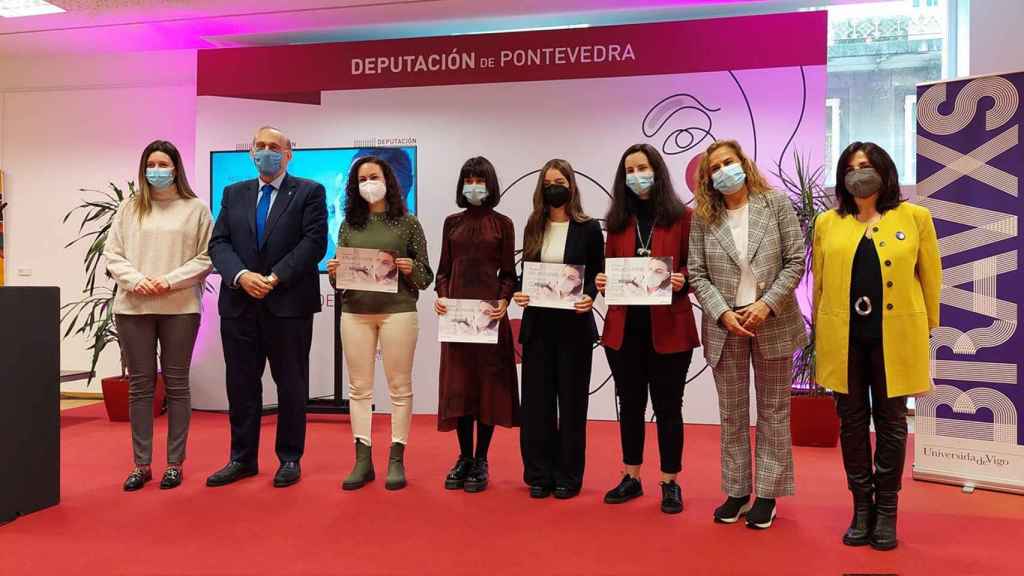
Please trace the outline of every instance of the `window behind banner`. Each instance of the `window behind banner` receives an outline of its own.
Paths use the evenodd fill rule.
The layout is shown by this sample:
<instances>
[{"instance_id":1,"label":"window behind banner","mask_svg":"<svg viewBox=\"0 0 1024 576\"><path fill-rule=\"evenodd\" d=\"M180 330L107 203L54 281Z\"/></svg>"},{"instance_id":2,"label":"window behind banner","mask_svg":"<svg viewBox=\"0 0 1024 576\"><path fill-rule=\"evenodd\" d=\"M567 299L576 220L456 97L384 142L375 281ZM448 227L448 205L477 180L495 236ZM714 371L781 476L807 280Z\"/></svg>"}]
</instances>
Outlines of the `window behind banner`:
<instances>
[{"instance_id":1,"label":"window behind banner","mask_svg":"<svg viewBox=\"0 0 1024 576\"><path fill-rule=\"evenodd\" d=\"M849 143L855 140L876 142L889 152L897 166L902 184L912 186L916 180L916 84L954 77L965 70L957 70L957 60L965 60L963 54L958 54L957 29L965 26L966 11L959 9L957 0L901 0L823 7L829 12L828 89L826 121L827 138L826 159L827 186L834 186L837 155Z\"/></svg>"},{"instance_id":2,"label":"window behind banner","mask_svg":"<svg viewBox=\"0 0 1024 576\"><path fill-rule=\"evenodd\" d=\"M326 262L335 256L339 228L344 219L345 189L350 167L357 159L368 156L378 156L390 164L405 193L408 210L415 214L417 210L417 156L415 147L375 148L323 148L293 149L293 157L288 168L288 174L313 180L325 186L328 216L328 250L319 267L321 272L326 273ZM256 178L257 174L248 150L233 150L229 151L212 151L210 164L211 184L211 208L214 220L218 217L224 188L232 183Z\"/></svg>"}]
</instances>

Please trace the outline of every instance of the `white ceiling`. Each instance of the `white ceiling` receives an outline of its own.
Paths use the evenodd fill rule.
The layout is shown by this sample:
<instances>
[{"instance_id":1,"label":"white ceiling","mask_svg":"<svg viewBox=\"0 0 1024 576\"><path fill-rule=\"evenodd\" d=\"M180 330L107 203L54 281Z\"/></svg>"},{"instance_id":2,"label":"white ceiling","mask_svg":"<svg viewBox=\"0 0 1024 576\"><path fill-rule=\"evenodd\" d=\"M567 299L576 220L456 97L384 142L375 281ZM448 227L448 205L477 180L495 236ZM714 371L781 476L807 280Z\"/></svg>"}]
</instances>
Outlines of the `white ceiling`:
<instances>
[{"instance_id":1,"label":"white ceiling","mask_svg":"<svg viewBox=\"0 0 1024 576\"><path fill-rule=\"evenodd\" d=\"M439 35L451 33L585 23L593 25L680 19L729 14L744 11L771 11L813 4L836 3L827 0L309 0L51 0L68 11L60 14L8 19L0 18L0 57L71 53L95 53L199 48Z\"/></svg>"}]
</instances>

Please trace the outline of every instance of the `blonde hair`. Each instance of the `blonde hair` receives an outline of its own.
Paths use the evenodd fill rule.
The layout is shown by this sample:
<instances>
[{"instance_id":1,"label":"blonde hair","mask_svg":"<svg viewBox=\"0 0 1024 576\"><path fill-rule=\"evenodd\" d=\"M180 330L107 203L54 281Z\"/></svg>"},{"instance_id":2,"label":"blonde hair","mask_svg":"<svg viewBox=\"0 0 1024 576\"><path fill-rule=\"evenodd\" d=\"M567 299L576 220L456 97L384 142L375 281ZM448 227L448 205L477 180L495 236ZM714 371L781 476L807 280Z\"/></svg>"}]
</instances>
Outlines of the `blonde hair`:
<instances>
[{"instance_id":1,"label":"blonde hair","mask_svg":"<svg viewBox=\"0 0 1024 576\"><path fill-rule=\"evenodd\" d=\"M694 192L694 196L697 206L695 211L697 216L701 218L704 223L711 225L716 224L720 219L725 209L724 195L713 187L710 165L710 155L720 148L727 147L731 148L738 158L746 176L745 184L750 194L762 194L769 191L771 187L758 169L755 163L744 154L738 142L734 140L722 140L712 143L702 155L697 177L697 188Z\"/></svg>"}]
</instances>

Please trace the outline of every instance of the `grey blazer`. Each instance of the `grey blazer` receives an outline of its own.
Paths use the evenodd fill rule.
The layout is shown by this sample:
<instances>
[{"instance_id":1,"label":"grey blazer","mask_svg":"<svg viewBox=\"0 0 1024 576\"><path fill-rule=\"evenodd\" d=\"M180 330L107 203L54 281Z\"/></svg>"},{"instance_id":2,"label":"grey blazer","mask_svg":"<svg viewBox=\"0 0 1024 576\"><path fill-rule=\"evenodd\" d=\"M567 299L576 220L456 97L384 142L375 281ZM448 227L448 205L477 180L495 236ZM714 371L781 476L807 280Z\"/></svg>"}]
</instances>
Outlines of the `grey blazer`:
<instances>
[{"instance_id":1,"label":"grey blazer","mask_svg":"<svg viewBox=\"0 0 1024 576\"><path fill-rule=\"evenodd\" d=\"M784 194L775 190L762 194L751 194L749 201L749 225L748 256L757 286L757 297L771 308L772 314L756 332L757 345L765 358L776 358L792 354L807 343L805 323L793 293L805 272L805 249L802 232L792 205ZM740 276L739 256L725 217L710 226L695 214L690 231L688 265L690 283L702 309L702 338L705 358L710 366L716 367L729 332L718 322L723 313L734 308Z\"/></svg>"}]
</instances>

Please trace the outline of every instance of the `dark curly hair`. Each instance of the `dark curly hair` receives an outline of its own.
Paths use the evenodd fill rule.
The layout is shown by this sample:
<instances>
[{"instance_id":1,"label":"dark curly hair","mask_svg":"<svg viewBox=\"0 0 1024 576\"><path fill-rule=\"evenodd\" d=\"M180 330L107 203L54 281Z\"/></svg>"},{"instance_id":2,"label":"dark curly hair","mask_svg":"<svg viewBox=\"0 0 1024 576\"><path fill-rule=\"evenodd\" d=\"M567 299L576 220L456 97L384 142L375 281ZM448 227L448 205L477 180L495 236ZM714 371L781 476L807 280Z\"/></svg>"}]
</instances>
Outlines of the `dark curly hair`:
<instances>
[{"instance_id":1,"label":"dark curly hair","mask_svg":"<svg viewBox=\"0 0 1024 576\"><path fill-rule=\"evenodd\" d=\"M356 228L365 228L369 218L369 205L362 197L359 192L359 170L363 164L374 164L380 167L383 174L386 187L385 199L387 206L387 219L396 220L401 218L407 214L407 210L404 192L397 179L394 171L388 163L376 156L364 156L354 162L349 171L346 189L345 222Z\"/></svg>"}]
</instances>

